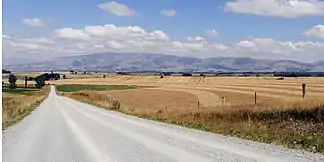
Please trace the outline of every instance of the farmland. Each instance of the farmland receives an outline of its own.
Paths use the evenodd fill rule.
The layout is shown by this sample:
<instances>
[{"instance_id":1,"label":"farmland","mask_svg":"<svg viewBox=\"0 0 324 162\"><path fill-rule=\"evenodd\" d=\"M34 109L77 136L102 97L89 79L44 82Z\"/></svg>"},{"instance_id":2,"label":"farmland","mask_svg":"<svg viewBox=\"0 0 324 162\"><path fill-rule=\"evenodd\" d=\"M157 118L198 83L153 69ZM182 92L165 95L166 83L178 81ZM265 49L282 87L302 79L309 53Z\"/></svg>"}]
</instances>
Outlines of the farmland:
<instances>
[{"instance_id":1,"label":"farmland","mask_svg":"<svg viewBox=\"0 0 324 162\"><path fill-rule=\"evenodd\" d=\"M55 84L72 84L95 85L126 85L147 86L151 89L159 90L178 91L185 92L194 95L204 101L204 95L207 100L212 97L211 104L206 104L210 106L216 106L222 103L222 96L226 99L226 104L232 105L243 104L249 104L254 103L254 93L257 92L257 103L275 103L296 100L301 100L302 93L301 90L301 84L306 82L307 93L306 100L320 99L324 92L324 78L287 78L284 80L277 80L273 77L204 77L191 77L171 76L167 76L161 79L159 76L123 76L111 75L104 78L100 78L97 76L92 76L88 75L88 77L68 79L55 82ZM133 93L137 93L136 89Z\"/></svg>"},{"instance_id":2,"label":"farmland","mask_svg":"<svg viewBox=\"0 0 324 162\"><path fill-rule=\"evenodd\" d=\"M24 88L23 85L18 85L18 89L10 89L6 86L3 86L2 93L2 128L4 129L11 125L16 123L21 120L25 117L32 111L45 99L49 92L49 87L47 87L47 86L42 89L37 89L32 85L28 85L28 88Z\"/></svg>"},{"instance_id":3,"label":"farmland","mask_svg":"<svg viewBox=\"0 0 324 162\"><path fill-rule=\"evenodd\" d=\"M165 76L161 78L157 76L131 75L108 75L104 78L100 74L96 75L82 75L82 77L75 75L69 79L57 81L53 81L53 84L62 85L98 85L102 86L107 85L123 85L136 86L136 89L108 90L100 91L92 90L64 93L66 96L105 108L117 110L124 113L198 129L229 135L251 140L255 140L279 145L283 145L287 147L303 149L313 152L324 153L324 78L286 78L283 80L278 80L274 77L203 77L195 76L191 77L173 76ZM306 83L306 97L302 99L301 83ZM116 106L117 102L121 105ZM257 96L255 101L255 92Z\"/></svg>"}]
</instances>

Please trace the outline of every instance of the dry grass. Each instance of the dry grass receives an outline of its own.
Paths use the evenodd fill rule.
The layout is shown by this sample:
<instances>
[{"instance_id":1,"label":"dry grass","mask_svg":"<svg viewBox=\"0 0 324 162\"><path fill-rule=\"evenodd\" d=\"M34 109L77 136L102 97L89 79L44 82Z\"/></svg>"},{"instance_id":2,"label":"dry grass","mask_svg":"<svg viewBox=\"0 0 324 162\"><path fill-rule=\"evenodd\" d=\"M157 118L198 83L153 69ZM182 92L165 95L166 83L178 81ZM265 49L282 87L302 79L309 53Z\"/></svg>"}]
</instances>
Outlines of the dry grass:
<instances>
[{"instance_id":1,"label":"dry grass","mask_svg":"<svg viewBox=\"0 0 324 162\"><path fill-rule=\"evenodd\" d=\"M301 84L306 82L307 86L308 97L314 98L320 96L324 93L324 78L287 78L284 80L274 80L277 78L269 77L208 77L204 78L200 77L192 77L170 76L165 77L162 79L158 76L124 76L110 75L105 78L94 78L92 77L80 79L69 79L58 82L55 84L74 84L97 85L127 85L148 86L152 86L166 88L188 89L217 90L231 91L241 93L251 94L255 92L263 93L267 97L276 96L280 98L285 97L301 97Z\"/></svg>"},{"instance_id":2,"label":"dry grass","mask_svg":"<svg viewBox=\"0 0 324 162\"><path fill-rule=\"evenodd\" d=\"M70 92L66 93L64 92L60 92L59 95L65 96L84 102L89 103L93 100L92 104L103 107L113 110L119 110L120 108L120 101L116 99L111 96L106 94L105 92L93 91L85 91L81 92Z\"/></svg>"},{"instance_id":3,"label":"dry grass","mask_svg":"<svg viewBox=\"0 0 324 162\"><path fill-rule=\"evenodd\" d=\"M171 111L178 110L182 110L187 109L185 110L197 109L197 103L198 99L194 95L179 91L173 91L171 94L170 91L165 90L145 89L137 89L133 90L111 91L87 91L71 93L64 93L64 95L72 98L86 102L95 101L96 105L104 107L113 108L113 103L116 101L121 101L121 105L123 109L126 109L132 112L137 112L139 113L143 111L154 112L161 110L167 110Z\"/></svg>"},{"instance_id":4,"label":"dry grass","mask_svg":"<svg viewBox=\"0 0 324 162\"><path fill-rule=\"evenodd\" d=\"M106 92L87 91L85 92L65 93L66 96L91 104L109 109L118 110L124 113L142 117L171 123L204 130L247 139L282 145L292 148L304 149L313 152L324 153L324 101L295 101L276 104L270 104L225 106L196 108L179 107L169 106L167 109L159 104L154 105L154 101L144 103L141 105L142 101L139 97L132 99L135 101L127 101L135 96L127 97L120 95L115 95L122 99L121 107L114 106L114 102L120 103L118 99ZM133 103L134 107L128 107ZM154 96L148 100L154 99ZM165 102L166 105L171 103ZM168 93L172 96L173 93ZM162 94L161 98L165 97ZM162 99L167 101L169 99ZM152 93L147 94L152 95Z\"/></svg>"},{"instance_id":5,"label":"dry grass","mask_svg":"<svg viewBox=\"0 0 324 162\"><path fill-rule=\"evenodd\" d=\"M252 77L242 78L208 77L204 78L198 77L166 77L161 79L157 76L110 76L105 79L73 79L59 83L80 84L105 85L112 85L116 84L123 85L152 86L155 88L108 92L99 92L93 91L65 94L69 97L109 109L113 107L112 102L106 102L110 100L117 101L121 101L121 105L118 110L125 113L138 116L204 130L238 137L286 146L292 148L304 149L313 152L324 153L324 99L322 98L324 90L324 78L289 78L279 81L274 78L261 78ZM307 95L306 99L301 99L301 83L307 83ZM257 92L258 96L257 105L254 104L254 92ZM198 99L201 103L205 102L209 102L212 104L200 105L199 110L197 104ZM220 100L224 96L226 99L226 104L222 105ZM79 95L84 92L87 96ZM211 93L215 95L204 95Z\"/></svg>"},{"instance_id":6,"label":"dry grass","mask_svg":"<svg viewBox=\"0 0 324 162\"><path fill-rule=\"evenodd\" d=\"M27 89L27 92L25 89L21 89L15 90L11 92L3 92L2 101L2 128L4 129L13 124L19 121L29 114L32 110L42 102L48 94L49 92L49 87L45 86L42 90L37 90L33 89L31 90Z\"/></svg>"}]
</instances>

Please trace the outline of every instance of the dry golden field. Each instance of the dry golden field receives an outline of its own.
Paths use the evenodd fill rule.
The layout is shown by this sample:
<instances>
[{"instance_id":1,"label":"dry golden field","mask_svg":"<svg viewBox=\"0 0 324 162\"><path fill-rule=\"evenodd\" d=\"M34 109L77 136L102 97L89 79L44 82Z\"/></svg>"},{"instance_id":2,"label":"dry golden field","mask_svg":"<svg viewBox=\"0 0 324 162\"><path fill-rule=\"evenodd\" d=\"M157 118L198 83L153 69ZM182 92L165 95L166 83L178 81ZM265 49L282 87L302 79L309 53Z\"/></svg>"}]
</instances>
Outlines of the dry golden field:
<instances>
[{"instance_id":1,"label":"dry golden field","mask_svg":"<svg viewBox=\"0 0 324 162\"><path fill-rule=\"evenodd\" d=\"M31 85L28 85L29 88L18 88L24 86L19 84L17 89L10 89L7 87L1 87L3 88L2 97L2 128L4 129L9 126L17 122L25 117L45 99L49 92L49 88L50 87L46 86L42 89L41 90L37 89Z\"/></svg>"},{"instance_id":2,"label":"dry golden field","mask_svg":"<svg viewBox=\"0 0 324 162\"><path fill-rule=\"evenodd\" d=\"M324 99L324 78L287 78L284 80L277 80L273 77L204 77L191 77L171 76L167 76L162 79L158 76L123 76L111 75L101 79L97 74L97 77L89 78L79 78L54 81L57 84L73 84L96 85L132 85L148 87L144 89L151 90L144 93L157 93L161 92L161 96L166 91L173 96L174 100L196 100L201 102L201 106L210 107L222 105L222 98L225 97L225 105L233 105L250 104L254 103L254 95L257 91L257 104L263 104L296 101L302 100L301 84L306 83L307 92L305 100L320 100ZM121 100L127 100L127 96L138 95L143 95L143 89L135 89L137 90L114 92L114 94L117 98L122 96ZM149 95L136 101L143 103L147 102L151 98L156 98ZM182 93L193 95L190 99ZM155 104L159 105L158 100Z\"/></svg>"},{"instance_id":3,"label":"dry golden field","mask_svg":"<svg viewBox=\"0 0 324 162\"><path fill-rule=\"evenodd\" d=\"M129 85L136 86L136 89L97 91L92 90L64 93L63 95L85 102L109 109L118 110L124 113L194 128L238 137L247 139L260 141L295 148L304 149L313 152L324 153L324 78L285 78L285 80L278 80L274 77L195 77L167 76L161 79L159 76L126 76L108 75L105 79L98 75L83 75L81 78L76 75L69 79L51 82L52 84L61 85ZM307 93L306 98L302 99L301 83L306 83ZM254 92L257 92L257 104L254 103ZM225 97L225 103L221 102L223 97ZM116 101L120 101L120 105L116 105Z\"/></svg>"}]
</instances>

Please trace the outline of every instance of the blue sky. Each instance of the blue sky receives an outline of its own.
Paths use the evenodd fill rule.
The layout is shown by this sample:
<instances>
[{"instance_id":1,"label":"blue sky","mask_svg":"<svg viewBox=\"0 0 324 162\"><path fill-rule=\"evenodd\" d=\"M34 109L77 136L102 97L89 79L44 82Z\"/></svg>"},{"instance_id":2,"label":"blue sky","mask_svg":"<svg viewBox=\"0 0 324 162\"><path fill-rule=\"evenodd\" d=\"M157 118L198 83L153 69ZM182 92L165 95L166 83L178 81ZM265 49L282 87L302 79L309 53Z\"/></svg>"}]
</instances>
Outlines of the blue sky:
<instances>
[{"instance_id":1,"label":"blue sky","mask_svg":"<svg viewBox=\"0 0 324 162\"><path fill-rule=\"evenodd\" d=\"M317 52L323 50L322 45L324 37L322 26L319 31L314 31L309 34L303 34L316 26L324 24L324 2L319 0L316 1L306 0L309 4L285 4L279 3L267 4L269 9L265 8L262 0L253 0L256 9L250 9L246 7L253 7L244 1L248 0L148 0L119 0L114 2L129 7L127 8L135 13L133 16L119 16L108 10L102 9L97 5L112 2L101 0L55 0L51 1L37 0L3 0L3 34L20 38L25 37L36 39L42 37L49 39L54 40L53 31L64 28L82 29L88 26L103 26L106 24L112 24L118 27L129 26L138 26L144 29L148 33L158 30L163 32L169 36L172 41L184 41L189 37L200 36L210 43L228 46L232 46L242 41L254 38L261 39L272 39L279 42L309 42L320 43L318 49L311 49ZM36 19L40 20L42 25L37 27L24 23L23 19ZM160 12L165 9L169 10L173 10L177 13L172 16L165 16ZM210 36L207 31L212 29L217 31L217 35ZM279 12L274 11L280 4L283 9ZM11 50L6 55L18 55ZM203 57L213 57L213 55L207 54L202 54ZM314 5L313 9L311 12L307 5ZM303 60L301 53L296 60ZM240 54L231 52L233 56L240 56ZM283 56L278 56L279 59L286 58ZM313 55L314 59L319 55ZM109 41L116 41L111 39L109 37ZM275 6L272 10L271 5Z\"/></svg>"}]
</instances>

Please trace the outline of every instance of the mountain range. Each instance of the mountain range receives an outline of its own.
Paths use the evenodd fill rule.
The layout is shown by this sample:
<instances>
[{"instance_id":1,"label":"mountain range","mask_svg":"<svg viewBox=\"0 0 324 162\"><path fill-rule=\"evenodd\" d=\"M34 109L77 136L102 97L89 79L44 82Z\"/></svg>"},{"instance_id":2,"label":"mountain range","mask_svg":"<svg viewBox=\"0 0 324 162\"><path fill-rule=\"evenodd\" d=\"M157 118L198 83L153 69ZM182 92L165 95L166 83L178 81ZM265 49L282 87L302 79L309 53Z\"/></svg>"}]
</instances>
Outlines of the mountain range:
<instances>
[{"instance_id":1,"label":"mountain range","mask_svg":"<svg viewBox=\"0 0 324 162\"><path fill-rule=\"evenodd\" d=\"M238 58L236 57L229 57L207 58L203 59L199 58L181 57L172 55L141 53L98 53L94 54L80 55L75 56L61 57L46 61L36 63L12 64L3 62L4 69L12 71L38 71L61 70L90 71L126 71L131 72L154 71L230 71L261 71L265 72L280 71L292 71L319 72L324 71L324 60L311 63L306 63L288 60L277 60L255 59L243 57Z\"/></svg>"}]
</instances>

